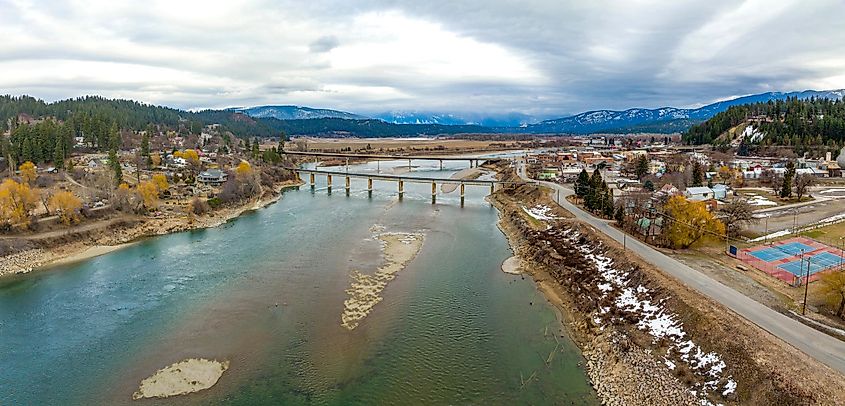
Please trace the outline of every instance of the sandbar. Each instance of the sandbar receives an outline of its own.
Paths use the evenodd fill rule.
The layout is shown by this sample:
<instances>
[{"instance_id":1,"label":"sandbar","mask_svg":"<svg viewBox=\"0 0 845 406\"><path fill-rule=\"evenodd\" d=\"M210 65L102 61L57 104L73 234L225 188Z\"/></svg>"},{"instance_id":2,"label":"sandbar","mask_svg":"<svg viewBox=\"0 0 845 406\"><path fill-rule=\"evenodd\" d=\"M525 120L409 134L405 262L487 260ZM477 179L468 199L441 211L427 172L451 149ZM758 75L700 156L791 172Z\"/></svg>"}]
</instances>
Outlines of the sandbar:
<instances>
[{"instance_id":1,"label":"sandbar","mask_svg":"<svg viewBox=\"0 0 845 406\"><path fill-rule=\"evenodd\" d=\"M173 364L158 371L153 375L141 381L139 390L132 395L132 399L153 398L164 398L196 392L207 389L216 384L224 372L228 369L229 361L221 361L191 358Z\"/></svg>"},{"instance_id":2,"label":"sandbar","mask_svg":"<svg viewBox=\"0 0 845 406\"><path fill-rule=\"evenodd\" d=\"M375 236L381 242L382 252L386 262L372 274L368 275L356 270L351 273L350 277L352 281L350 288L345 291L350 296L344 303L344 310L341 316L341 325L352 331L370 312L374 306L382 300L380 294L384 289L407 264L416 257L422 246L424 239L424 235L420 233L382 233Z\"/></svg>"}]
</instances>

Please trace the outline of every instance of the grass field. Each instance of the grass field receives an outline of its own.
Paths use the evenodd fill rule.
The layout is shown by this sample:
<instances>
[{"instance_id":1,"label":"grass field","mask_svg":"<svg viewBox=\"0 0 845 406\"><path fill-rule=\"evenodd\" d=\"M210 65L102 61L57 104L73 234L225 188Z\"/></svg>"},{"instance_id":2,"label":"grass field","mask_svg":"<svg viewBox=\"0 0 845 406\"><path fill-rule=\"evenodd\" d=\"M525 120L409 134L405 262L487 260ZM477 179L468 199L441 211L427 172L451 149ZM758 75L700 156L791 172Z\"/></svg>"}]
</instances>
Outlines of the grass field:
<instances>
[{"instance_id":1,"label":"grass field","mask_svg":"<svg viewBox=\"0 0 845 406\"><path fill-rule=\"evenodd\" d=\"M396 151L440 151L444 152L451 151L483 151L497 149L518 149L532 141L505 141L422 138L403 139L399 138L310 138L305 141L309 150L339 150L351 148L352 152L377 151L385 152ZM287 143L286 148L293 150L296 149L296 141Z\"/></svg>"}]
</instances>

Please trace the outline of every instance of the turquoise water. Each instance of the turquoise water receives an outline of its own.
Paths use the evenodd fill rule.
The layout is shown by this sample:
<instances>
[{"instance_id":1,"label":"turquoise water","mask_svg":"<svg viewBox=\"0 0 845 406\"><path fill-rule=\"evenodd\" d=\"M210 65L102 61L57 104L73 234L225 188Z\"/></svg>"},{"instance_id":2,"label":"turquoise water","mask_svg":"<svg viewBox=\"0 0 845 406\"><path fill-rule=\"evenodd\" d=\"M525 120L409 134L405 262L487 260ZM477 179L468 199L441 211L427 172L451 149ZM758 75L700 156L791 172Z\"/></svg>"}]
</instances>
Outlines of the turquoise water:
<instances>
[{"instance_id":1,"label":"turquoise water","mask_svg":"<svg viewBox=\"0 0 845 406\"><path fill-rule=\"evenodd\" d=\"M314 192L308 186L286 192L280 202L215 228L151 238L116 252L86 261L0 281L0 404L339 404L598 404L580 366L579 351L560 329L554 312L531 281L500 272L500 263L511 254L505 239L496 226L497 212L483 200L487 188L469 188L464 209L455 193L439 196L435 205L430 204L430 185L406 185L405 199L397 202L394 183L377 183L372 197L367 197L365 181L353 181L353 194L346 196L337 179L331 195L319 184ZM351 332L339 325L351 271L373 272L381 263L380 250L371 228L376 225L395 232L422 232L427 236L419 254L382 293L384 300ZM162 400L130 400L140 381L166 365L191 357L230 360L230 367L215 387L204 392ZM459 164L441 172L425 163L413 173L447 177ZM350 167L350 171L375 171L375 164ZM399 163L379 163L381 171Z\"/></svg>"}]
</instances>

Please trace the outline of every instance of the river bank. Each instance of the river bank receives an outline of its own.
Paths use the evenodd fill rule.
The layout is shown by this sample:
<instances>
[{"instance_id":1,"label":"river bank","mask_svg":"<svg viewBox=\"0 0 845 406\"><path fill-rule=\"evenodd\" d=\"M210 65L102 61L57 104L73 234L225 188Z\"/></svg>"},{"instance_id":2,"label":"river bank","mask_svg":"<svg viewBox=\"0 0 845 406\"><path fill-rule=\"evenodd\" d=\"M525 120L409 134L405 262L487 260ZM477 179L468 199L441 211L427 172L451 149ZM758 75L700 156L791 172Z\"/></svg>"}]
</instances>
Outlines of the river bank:
<instances>
[{"instance_id":1,"label":"river bank","mask_svg":"<svg viewBox=\"0 0 845 406\"><path fill-rule=\"evenodd\" d=\"M533 185L521 185L498 190L490 199L500 212L500 228L507 237L525 272L532 277L547 299L559 309L571 335L583 352L589 378L604 404L647 404L652 405L705 404L841 404L845 396L840 388L845 381L842 376L765 333L734 314L709 301L653 268L592 229L571 218L570 214L552 202L545 191ZM515 176L509 168L497 166L501 177ZM785 366L784 359L792 361Z\"/></svg>"},{"instance_id":2,"label":"river bank","mask_svg":"<svg viewBox=\"0 0 845 406\"><path fill-rule=\"evenodd\" d=\"M285 189L301 186L301 181L288 181L277 184L272 190L265 191L258 197L246 200L235 205L220 208L203 215L191 217L185 216L175 216L159 218L133 215L104 221L100 227L78 231L72 228L59 237L50 238L40 241L35 237L27 240L36 242L34 247L10 254L0 258L0 278L7 276L28 273L37 269L77 262L107 254L126 247L144 238L197 229L217 227L247 212L259 209L276 202L280 199Z\"/></svg>"}]
</instances>

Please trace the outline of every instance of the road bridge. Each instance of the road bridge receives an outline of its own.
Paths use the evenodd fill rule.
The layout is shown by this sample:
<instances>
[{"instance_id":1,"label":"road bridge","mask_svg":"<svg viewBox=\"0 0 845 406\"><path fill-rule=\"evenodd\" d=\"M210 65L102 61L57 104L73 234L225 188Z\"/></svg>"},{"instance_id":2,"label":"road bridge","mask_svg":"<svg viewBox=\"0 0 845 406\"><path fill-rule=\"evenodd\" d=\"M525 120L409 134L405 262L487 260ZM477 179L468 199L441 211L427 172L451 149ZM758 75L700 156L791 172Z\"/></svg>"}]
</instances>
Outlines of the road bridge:
<instances>
[{"instance_id":1,"label":"road bridge","mask_svg":"<svg viewBox=\"0 0 845 406\"><path fill-rule=\"evenodd\" d=\"M342 171L296 168L288 168L296 173L297 177L301 180L308 174L310 188L314 189L316 176L326 176L327 191L331 193L334 177L343 177L345 181L345 190L348 196L351 190L351 178L367 179L367 194L372 195L374 181L383 181L396 182L398 186L398 193L400 200L404 197L404 183L431 183L431 193L432 203L436 203L437 189L437 184L457 184L460 190L461 207L464 203L466 186L474 186L487 187L492 195L498 185L520 184L525 182L507 182L495 180L467 179L460 179L381 174L375 173L355 173Z\"/></svg>"},{"instance_id":2,"label":"road bridge","mask_svg":"<svg viewBox=\"0 0 845 406\"><path fill-rule=\"evenodd\" d=\"M418 160L439 161L441 170L444 161L465 161L469 162L470 167L477 167L480 161L486 161L487 159L477 157L459 156L436 156L412 155L367 154L337 153L326 152L292 151L282 150L280 153L289 155L302 156L345 158L348 165L349 159L380 160L408 160L410 167L413 160Z\"/></svg>"}]
</instances>

